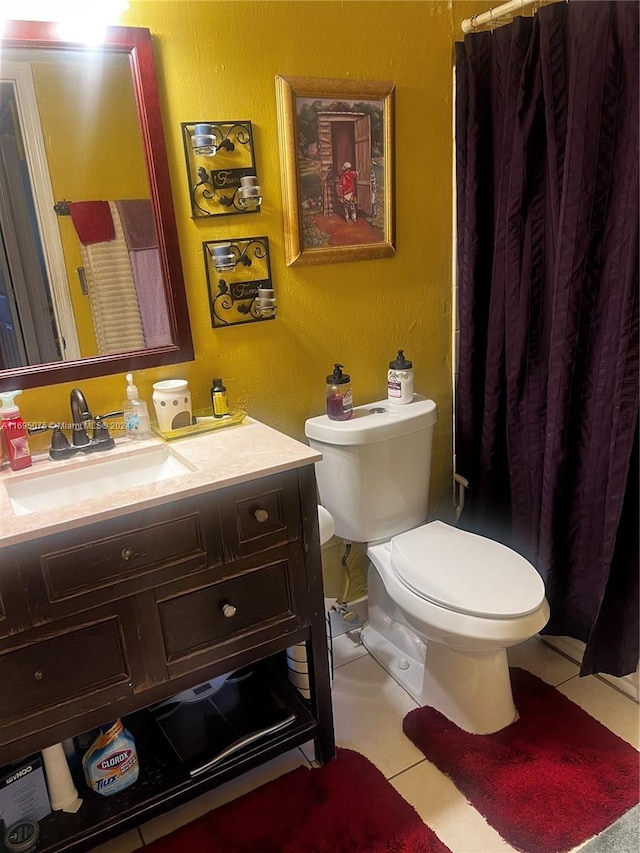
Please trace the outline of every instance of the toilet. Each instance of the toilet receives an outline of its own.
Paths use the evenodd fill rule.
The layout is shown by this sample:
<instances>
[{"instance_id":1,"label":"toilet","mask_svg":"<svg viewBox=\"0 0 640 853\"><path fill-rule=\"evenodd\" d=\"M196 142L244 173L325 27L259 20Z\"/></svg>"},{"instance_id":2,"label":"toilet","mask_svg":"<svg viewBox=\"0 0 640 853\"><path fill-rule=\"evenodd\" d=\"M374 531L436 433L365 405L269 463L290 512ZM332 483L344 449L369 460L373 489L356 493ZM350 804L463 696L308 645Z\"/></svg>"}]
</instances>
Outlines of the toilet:
<instances>
[{"instance_id":1,"label":"toilet","mask_svg":"<svg viewBox=\"0 0 640 853\"><path fill-rule=\"evenodd\" d=\"M437 414L435 402L416 395L411 403L398 405L385 400L354 408L351 420L334 422L325 415L306 420L305 430L310 446L323 454L315 469L320 501L333 517L336 535L349 542L366 543L369 560L368 583L368 621L362 631L362 641L369 652L419 704L432 706L465 731L484 735L500 730L518 718L511 689L506 649L537 634L550 617L543 581L534 567L518 553L492 540L456 528L439 520L427 523L432 440Z\"/></svg>"}]
</instances>

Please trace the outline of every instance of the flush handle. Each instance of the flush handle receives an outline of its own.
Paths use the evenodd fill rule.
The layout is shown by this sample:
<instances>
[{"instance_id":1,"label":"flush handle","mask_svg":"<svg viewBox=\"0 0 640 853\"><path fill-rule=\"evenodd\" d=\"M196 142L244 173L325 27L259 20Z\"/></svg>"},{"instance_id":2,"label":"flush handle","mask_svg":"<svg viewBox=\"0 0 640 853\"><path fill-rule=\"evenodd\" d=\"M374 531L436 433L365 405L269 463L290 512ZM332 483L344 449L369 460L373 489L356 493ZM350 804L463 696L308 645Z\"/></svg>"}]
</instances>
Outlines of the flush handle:
<instances>
[{"instance_id":1,"label":"flush handle","mask_svg":"<svg viewBox=\"0 0 640 853\"><path fill-rule=\"evenodd\" d=\"M254 516L259 523L263 523L267 521L269 517L268 511L264 509L258 509L254 512Z\"/></svg>"}]
</instances>

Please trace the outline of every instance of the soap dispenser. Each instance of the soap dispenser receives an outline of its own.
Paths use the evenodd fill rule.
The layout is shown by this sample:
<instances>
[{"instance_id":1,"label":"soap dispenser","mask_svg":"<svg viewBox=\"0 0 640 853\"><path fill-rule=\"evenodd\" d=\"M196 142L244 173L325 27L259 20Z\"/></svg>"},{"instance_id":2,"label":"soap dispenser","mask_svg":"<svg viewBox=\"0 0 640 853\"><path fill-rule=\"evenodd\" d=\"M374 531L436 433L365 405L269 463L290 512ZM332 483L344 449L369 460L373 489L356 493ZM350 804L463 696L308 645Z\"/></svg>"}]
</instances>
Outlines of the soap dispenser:
<instances>
[{"instance_id":1,"label":"soap dispenser","mask_svg":"<svg viewBox=\"0 0 640 853\"><path fill-rule=\"evenodd\" d=\"M352 393L349 375L342 372L343 365L335 363L333 374L326 377L326 410L328 418L332 420L343 421L351 418L353 411Z\"/></svg>"},{"instance_id":2,"label":"soap dispenser","mask_svg":"<svg viewBox=\"0 0 640 853\"><path fill-rule=\"evenodd\" d=\"M133 376L131 372L126 375L127 384L126 393L127 398L123 405L125 430L128 437L134 439L142 439L150 437L151 433L150 421L146 402L139 399L137 387L133 383Z\"/></svg>"},{"instance_id":3,"label":"soap dispenser","mask_svg":"<svg viewBox=\"0 0 640 853\"><path fill-rule=\"evenodd\" d=\"M398 404L406 404L412 402L414 394L413 387L413 367L412 362L406 359L403 350L398 350L397 357L389 363L389 368L387 377L388 383L388 399L391 403Z\"/></svg>"},{"instance_id":4,"label":"soap dispenser","mask_svg":"<svg viewBox=\"0 0 640 853\"><path fill-rule=\"evenodd\" d=\"M19 408L15 403L14 397L22 393L21 389L0 394L2 405L0 409L0 422L11 469L15 471L23 469L32 465L32 459L28 441L26 427L21 415Z\"/></svg>"}]
</instances>

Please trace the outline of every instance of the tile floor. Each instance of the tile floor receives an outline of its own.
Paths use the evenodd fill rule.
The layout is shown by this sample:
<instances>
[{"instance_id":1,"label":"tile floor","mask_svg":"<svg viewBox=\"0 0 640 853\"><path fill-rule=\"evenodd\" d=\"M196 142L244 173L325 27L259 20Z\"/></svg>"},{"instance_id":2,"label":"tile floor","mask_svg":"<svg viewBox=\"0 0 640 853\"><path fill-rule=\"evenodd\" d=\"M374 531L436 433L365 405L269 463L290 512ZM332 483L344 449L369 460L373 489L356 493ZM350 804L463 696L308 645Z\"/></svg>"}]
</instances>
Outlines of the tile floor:
<instances>
[{"instance_id":1,"label":"tile floor","mask_svg":"<svg viewBox=\"0 0 640 853\"><path fill-rule=\"evenodd\" d=\"M417 704L360 645L356 633L337 636L334 641L334 668L333 700L337 744L361 752L379 768L403 797L413 805L422 818L454 853L509 853L514 849L497 834L454 786L402 733L402 718ZM555 687L623 739L640 748L639 706L635 701L597 677L578 678L578 666L534 637L510 651L510 663L528 670ZM95 849L101 853L129 853L218 806L300 765L314 760L311 744L288 753L249 773Z\"/></svg>"}]
</instances>

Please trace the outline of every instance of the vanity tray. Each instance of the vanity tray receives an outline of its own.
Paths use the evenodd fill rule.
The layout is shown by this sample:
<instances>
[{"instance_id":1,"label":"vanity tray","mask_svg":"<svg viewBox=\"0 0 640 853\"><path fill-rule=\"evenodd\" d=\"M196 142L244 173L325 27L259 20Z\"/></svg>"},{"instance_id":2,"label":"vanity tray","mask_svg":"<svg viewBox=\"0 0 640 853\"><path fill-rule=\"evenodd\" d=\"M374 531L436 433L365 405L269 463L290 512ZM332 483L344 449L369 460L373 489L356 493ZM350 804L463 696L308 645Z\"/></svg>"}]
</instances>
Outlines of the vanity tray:
<instances>
[{"instance_id":1,"label":"vanity tray","mask_svg":"<svg viewBox=\"0 0 640 853\"><path fill-rule=\"evenodd\" d=\"M221 418L215 418L210 413L211 410L201 410L193 412L193 417L195 422L190 425L165 432L161 431L157 423L152 422L151 427L156 434L167 441L198 435L242 423L246 416L246 412L239 409L229 408L229 416Z\"/></svg>"}]
</instances>

